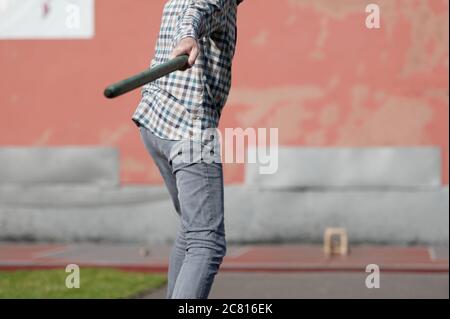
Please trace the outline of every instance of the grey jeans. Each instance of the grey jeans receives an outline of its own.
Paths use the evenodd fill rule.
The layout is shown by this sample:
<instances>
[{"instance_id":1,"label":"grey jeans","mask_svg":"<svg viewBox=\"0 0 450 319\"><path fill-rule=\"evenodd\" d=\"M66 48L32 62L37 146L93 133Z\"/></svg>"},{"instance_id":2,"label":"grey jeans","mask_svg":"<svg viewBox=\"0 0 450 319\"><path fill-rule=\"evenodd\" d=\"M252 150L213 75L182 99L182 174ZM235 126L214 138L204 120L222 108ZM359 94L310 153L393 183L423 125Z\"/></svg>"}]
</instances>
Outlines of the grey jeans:
<instances>
[{"instance_id":1,"label":"grey jeans","mask_svg":"<svg viewBox=\"0 0 450 319\"><path fill-rule=\"evenodd\" d=\"M226 252L226 245L224 223L224 201L222 164L220 162L214 163L204 161L194 156L188 162L182 152L192 149L185 144L193 145L190 140L176 141L161 139L149 130L140 125L140 132L143 143L159 169L173 202L176 211L180 217L181 223L171 254L169 262L167 299L204 299L208 297L212 285Z\"/></svg>"}]
</instances>

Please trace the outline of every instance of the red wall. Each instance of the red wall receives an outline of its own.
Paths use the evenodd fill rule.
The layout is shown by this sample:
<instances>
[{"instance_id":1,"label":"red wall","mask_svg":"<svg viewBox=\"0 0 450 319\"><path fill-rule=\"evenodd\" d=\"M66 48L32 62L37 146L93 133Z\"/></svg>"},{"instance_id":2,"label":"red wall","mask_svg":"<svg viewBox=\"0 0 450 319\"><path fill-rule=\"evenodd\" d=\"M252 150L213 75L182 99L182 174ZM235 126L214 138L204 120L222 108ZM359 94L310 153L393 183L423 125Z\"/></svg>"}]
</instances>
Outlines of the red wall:
<instances>
[{"instance_id":1,"label":"red wall","mask_svg":"<svg viewBox=\"0 0 450 319\"><path fill-rule=\"evenodd\" d=\"M280 0L274 1L246 0L239 11L239 44L234 66L233 90L223 115L221 127L279 127L281 145L324 146L397 146L436 145L443 150L443 182L448 184L448 17L448 0L383 0L373 1L351 0ZM93 40L63 41L0 41L0 145L58 146L65 145L107 145L120 147L121 153L121 176L124 183L161 183L160 177L141 144L137 130L130 118L139 100L139 90L113 101L104 99L101 93L107 84L144 69L152 56L164 0L96 0L96 34ZM380 4L382 11L382 29L370 30L365 27L365 5L371 2ZM243 165L226 165L226 182L239 182L243 180Z\"/></svg>"}]
</instances>

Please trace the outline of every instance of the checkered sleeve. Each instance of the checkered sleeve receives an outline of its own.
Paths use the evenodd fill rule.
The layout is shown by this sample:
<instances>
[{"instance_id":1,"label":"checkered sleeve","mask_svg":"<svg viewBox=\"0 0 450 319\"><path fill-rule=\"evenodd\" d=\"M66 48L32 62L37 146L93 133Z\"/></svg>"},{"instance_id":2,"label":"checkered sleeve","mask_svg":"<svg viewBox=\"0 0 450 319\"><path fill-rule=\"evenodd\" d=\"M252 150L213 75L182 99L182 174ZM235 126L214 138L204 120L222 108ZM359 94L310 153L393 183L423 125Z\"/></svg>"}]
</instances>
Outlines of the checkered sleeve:
<instances>
[{"instance_id":1,"label":"checkered sleeve","mask_svg":"<svg viewBox=\"0 0 450 319\"><path fill-rule=\"evenodd\" d=\"M156 135L165 139L175 140L195 138L197 131L217 127L231 87L231 67L235 49L237 29L236 25L238 0L171 0L166 2L163 12L160 31L156 46L155 55L151 63L151 68L167 61L173 49L182 38L193 37L198 41L201 51L194 66L186 71L176 71L146 85L142 88L142 98L133 116L134 122L149 129Z\"/></svg>"},{"instance_id":2,"label":"checkered sleeve","mask_svg":"<svg viewBox=\"0 0 450 319\"><path fill-rule=\"evenodd\" d=\"M177 32L174 41L176 45L181 40L187 37L192 37L196 39L211 35L215 31L223 28L226 23L226 16L224 13L224 9L228 2L236 0L191 0L177 26Z\"/></svg>"}]
</instances>

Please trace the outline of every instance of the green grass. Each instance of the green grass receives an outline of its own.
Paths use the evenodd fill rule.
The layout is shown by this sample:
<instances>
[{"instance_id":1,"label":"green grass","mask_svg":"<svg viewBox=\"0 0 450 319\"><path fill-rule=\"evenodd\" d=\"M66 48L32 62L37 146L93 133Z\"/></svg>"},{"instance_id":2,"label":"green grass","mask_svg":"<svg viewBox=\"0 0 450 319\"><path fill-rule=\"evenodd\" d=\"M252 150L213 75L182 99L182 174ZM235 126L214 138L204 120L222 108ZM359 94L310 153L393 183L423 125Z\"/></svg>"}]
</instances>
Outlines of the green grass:
<instances>
[{"instance_id":1,"label":"green grass","mask_svg":"<svg viewBox=\"0 0 450 319\"><path fill-rule=\"evenodd\" d=\"M71 273L66 273L65 269L55 270L6 271L0 271L0 298L16 299L33 299L37 298L42 299L67 298L74 299L104 299L131 298L137 295L163 286L166 282L166 277L161 275L127 272L112 269L90 268L80 268L80 288L76 288L70 289L66 287L66 277Z\"/></svg>"}]
</instances>

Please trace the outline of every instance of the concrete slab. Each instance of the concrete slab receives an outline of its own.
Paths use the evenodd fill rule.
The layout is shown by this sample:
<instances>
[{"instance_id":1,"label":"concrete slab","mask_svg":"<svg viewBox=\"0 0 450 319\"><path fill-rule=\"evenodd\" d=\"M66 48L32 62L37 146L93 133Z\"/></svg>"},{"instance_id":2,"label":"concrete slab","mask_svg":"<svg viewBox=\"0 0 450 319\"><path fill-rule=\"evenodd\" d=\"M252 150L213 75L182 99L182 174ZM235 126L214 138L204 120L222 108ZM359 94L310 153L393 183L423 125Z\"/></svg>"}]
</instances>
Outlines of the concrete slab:
<instances>
[{"instance_id":1,"label":"concrete slab","mask_svg":"<svg viewBox=\"0 0 450 319\"><path fill-rule=\"evenodd\" d=\"M337 187L363 188L368 187L424 187L441 185L441 156L440 149L436 147L415 147L411 148L397 147L351 148L296 148L279 147L278 168L276 174L264 175L260 173L258 164L248 164L246 170L245 186L266 189L273 189ZM249 153L255 150L249 149Z\"/></svg>"},{"instance_id":2,"label":"concrete slab","mask_svg":"<svg viewBox=\"0 0 450 319\"><path fill-rule=\"evenodd\" d=\"M375 243L408 244L433 243L448 246L449 234L449 194L448 187L425 191L393 191L388 192L379 190L354 191L349 190L307 191L300 192L292 191L277 192L269 191L258 191L252 188L236 187L228 187L225 194L226 202L226 228L229 240L233 242L322 242L324 230L328 227L346 227L351 243Z\"/></svg>"},{"instance_id":3,"label":"concrete slab","mask_svg":"<svg viewBox=\"0 0 450 319\"><path fill-rule=\"evenodd\" d=\"M448 188L408 191L354 190L302 191L261 191L241 186L231 186L225 188L225 199L227 240L231 243L274 242L322 242L323 231L328 227L345 227L348 231L351 243L430 244L448 246L449 198ZM178 225L178 219L166 190L162 187L128 187L113 189L103 189L84 187L51 187L45 188L0 188L0 240L71 241L106 241L128 243L167 243L174 239Z\"/></svg>"},{"instance_id":4,"label":"concrete slab","mask_svg":"<svg viewBox=\"0 0 450 319\"><path fill-rule=\"evenodd\" d=\"M133 204L162 201L161 200L167 201L170 199L167 190L161 186L129 186L117 188L102 188L90 186L49 185L37 187L18 187L0 186L0 207L7 206L50 208L61 207L79 207L106 206L115 204L125 206L128 204Z\"/></svg>"},{"instance_id":5,"label":"concrete slab","mask_svg":"<svg viewBox=\"0 0 450 319\"><path fill-rule=\"evenodd\" d=\"M77 185L91 185L103 187L114 187L119 185L119 157L118 150L112 148L102 147L45 147L41 148L19 147L2 147L0 150L0 185L19 185L29 187L40 185L56 184Z\"/></svg>"},{"instance_id":6,"label":"concrete slab","mask_svg":"<svg viewBox=\"0 0 450 319\"><path fill-rule=\"evenodd\" d=\"M63 241L120 242L127 243L142 242L163 243L172 241L177 228L177 217L167 194L164 188L129 187L113 189L56 187L41 189L37 188L11 189L0 191L0 233L1 240Z\"/></svg>"}]
</instances>

